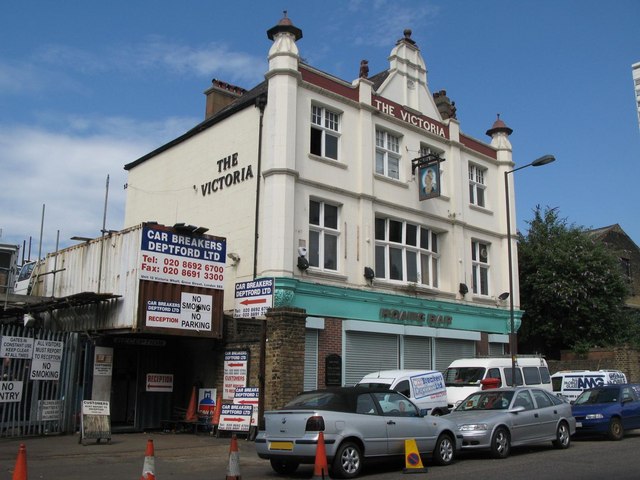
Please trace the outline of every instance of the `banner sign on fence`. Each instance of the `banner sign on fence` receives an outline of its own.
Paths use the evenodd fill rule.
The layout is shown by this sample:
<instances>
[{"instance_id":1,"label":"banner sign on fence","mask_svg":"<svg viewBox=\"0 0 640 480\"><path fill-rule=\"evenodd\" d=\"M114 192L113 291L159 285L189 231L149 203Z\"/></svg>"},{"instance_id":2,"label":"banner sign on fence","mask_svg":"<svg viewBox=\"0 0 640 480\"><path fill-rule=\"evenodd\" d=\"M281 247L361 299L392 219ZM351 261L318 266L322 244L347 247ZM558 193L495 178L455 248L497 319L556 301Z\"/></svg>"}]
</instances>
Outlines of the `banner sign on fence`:
<instances>
[{"instance_id":1,"label":"banner sign on fence","mask_svg":"<svg viewBox=\"0 0 640 480\"><path fill-rule=\"evenodd\" d=\"M62 400L39 400L38 403L37 417L39 421L55 421L60 420L62 413Z\"/></svg>"},{"instance_id":2,"label":"banner sign on fence","mask_svg":"<svg viewBox=\"0 0 640 480\"><path fill-rule=\"evenodd\" d=\"M30 359L32 356L34 342L33 338L13 336L5 336L0 337L0 357L22 359Z\"/></svg>"},{"instance_id":3,"label":"banner sign on fence","mask_svg":"<svg viewBox=\"0 0 640 480\"><path fill-rule=\"evenodd\" d=\"M0 381L0 403L16 402L20 402L22 398L22 393L23 381Z\"/></svg>"},{"instance_id":4,"label":"banner sign on fence","mask_svg":"<svg viewBox=\"0 0 640 480\"><path fill-rule=\"evenodd\" d=\"M34 344L33 357L31 364L30 380L59 380L64 343L59 341L37 339Z\"/></svg>"}]
</instances>

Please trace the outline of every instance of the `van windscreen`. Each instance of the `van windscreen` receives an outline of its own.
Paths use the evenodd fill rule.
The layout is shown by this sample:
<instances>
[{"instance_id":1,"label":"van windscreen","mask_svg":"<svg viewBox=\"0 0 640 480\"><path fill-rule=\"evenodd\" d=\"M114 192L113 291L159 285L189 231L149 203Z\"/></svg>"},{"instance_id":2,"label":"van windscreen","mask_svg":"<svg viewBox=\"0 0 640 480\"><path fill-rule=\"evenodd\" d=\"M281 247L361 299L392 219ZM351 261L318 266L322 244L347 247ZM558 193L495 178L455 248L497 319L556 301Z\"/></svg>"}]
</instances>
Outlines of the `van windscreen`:
<instances>
[{"instance_id":1,"label":"van windscreen","mask_svg":"<svg viewBox=\"0 0 640 480\"><path fill-rule=\"evenodd\" d=\"M486 369L482 367L452 367L445 370L444 374L446 386L455 386L478 385L484 377Z\"/></svg>"}]
</instances>

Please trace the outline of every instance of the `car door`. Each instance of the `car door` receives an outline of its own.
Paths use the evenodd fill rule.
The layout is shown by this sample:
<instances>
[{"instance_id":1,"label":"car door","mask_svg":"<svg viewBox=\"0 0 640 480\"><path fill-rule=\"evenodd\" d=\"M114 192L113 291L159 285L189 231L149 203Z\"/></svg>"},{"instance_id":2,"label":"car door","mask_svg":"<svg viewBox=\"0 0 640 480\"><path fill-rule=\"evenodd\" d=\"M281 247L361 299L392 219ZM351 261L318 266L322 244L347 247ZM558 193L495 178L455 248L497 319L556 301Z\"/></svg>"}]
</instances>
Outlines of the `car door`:
<instances>
[{"instance_id":1,"label":"car door","mask_svg":"<svg viewBox=\"0 0 640 480\"><path fill-rule=\"evenodd\" d=\"M551 400L545 392L539 389L531 389L531 392L537 407L534 416L538 420L537 426L533 427L535 432L535 436L539 438L545 438L554 437L556 433L557 422L560 416L558 406L553 404Z\"/></svg>"},{"instance_id":2,"label":"car door","mask_svg":"<svg viewBox=\"0 0 640 480\"><path fill-rule=\"evenodd\" d=\"M365 445L366 456L382 456L387 455L388 446L386 421L388 420L381 413L373 396L368 393L358 395L356 405L356 412L353 416L353 426L361 437Z\"/></svg>"},{"instance_id":3,"label":"car door","mask_svg":"<svg viewBox=\"0 0 640 480\"><path fill-rule=\"evenodd\" d=\"M538 436L537 430L539 423L539 413L534 404L531 394L529 390L519 390L516 394L511 408L522 406L525 410L512 414L512 427L511 436L513 444L530 441Z\"/></svg>"},{"instance_id":4,"label":"car door","mask_svg":"<svg viewBox=\"0 0 640 480\"><path fill-rule=\"evenodd\" d=\"M419 450L423 452L432 450L435 444L436 436L436 427L425 419L429 417L420 417L417 407L404 396L395 392L381 392L373 394L378 403L386 424L387 444L387 454L392 455L403 455L405 451L405 439L415 439Z\"/></svg>"},{"instance_id":5,"label":"car door","mask_svg":"<svg viewBox=\"0 0 640 480\"><path fill-rule=\"evenodd\" d=\"M621 410L621 416L624 429L631 429L640 428L640 398L638 395L640 392L636 386L629 385L621 388L621 399L622 403Z\"/></svg>"}]
</instances>

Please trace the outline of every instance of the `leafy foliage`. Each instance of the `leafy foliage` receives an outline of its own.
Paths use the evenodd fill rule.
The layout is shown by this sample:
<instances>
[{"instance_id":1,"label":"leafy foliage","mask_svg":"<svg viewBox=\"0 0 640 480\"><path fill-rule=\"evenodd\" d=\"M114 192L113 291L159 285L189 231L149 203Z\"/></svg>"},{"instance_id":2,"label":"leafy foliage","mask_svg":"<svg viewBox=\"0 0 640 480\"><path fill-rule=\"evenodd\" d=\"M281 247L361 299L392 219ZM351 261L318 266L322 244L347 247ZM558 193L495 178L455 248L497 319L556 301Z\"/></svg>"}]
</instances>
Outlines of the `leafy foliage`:
<instances>
[{"instance_id":1,"label":"leafy foliage","mask_svg":"<svg viewBox=\"0 0 640 480\"><path fill-rule=\"evenodd\" d=\"M595 241L584 229L567 223L566 219L559 218L556 209L547 208L543 211L537 205L526 235L519 234L518 254L521 306L525 312L518 337L521 352L538 352L557 359L561 349L584 349L586 345L590 347L610 345L620 341L620 336L627 321L623 312L624 300L628 294L628 287L619 268L618 260L601 242Z\"/></svg>"}]
</instances>

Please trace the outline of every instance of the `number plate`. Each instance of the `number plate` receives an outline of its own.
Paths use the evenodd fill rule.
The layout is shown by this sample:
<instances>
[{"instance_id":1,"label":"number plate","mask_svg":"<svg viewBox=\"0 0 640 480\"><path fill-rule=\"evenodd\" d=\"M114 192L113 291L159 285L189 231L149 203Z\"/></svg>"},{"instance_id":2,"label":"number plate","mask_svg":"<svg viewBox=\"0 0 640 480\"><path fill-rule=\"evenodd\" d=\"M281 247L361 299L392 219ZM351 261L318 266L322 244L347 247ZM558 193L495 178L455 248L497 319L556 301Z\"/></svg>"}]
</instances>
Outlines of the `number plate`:
<instances>
[{"instance_id":1,"label":"number plate","mask_svg":"<svg viewBox=\"0 0 640 480\"><path fill-rule=\"evenodd\" d=\"M581 428L582 426L582 422L576 422L576 426L577 428Z\"/></svg>"},{"instance_id":2,"label":"number plate","mask_svg":"<svg viewBox=\"0 0 640 480\"><path fill-rule=\"evenodd\" d=\"M269 447L270 450L293 451L293 442L289 441L286 441L282 442L270 442Z\"/></svg>"}]
</instances>

